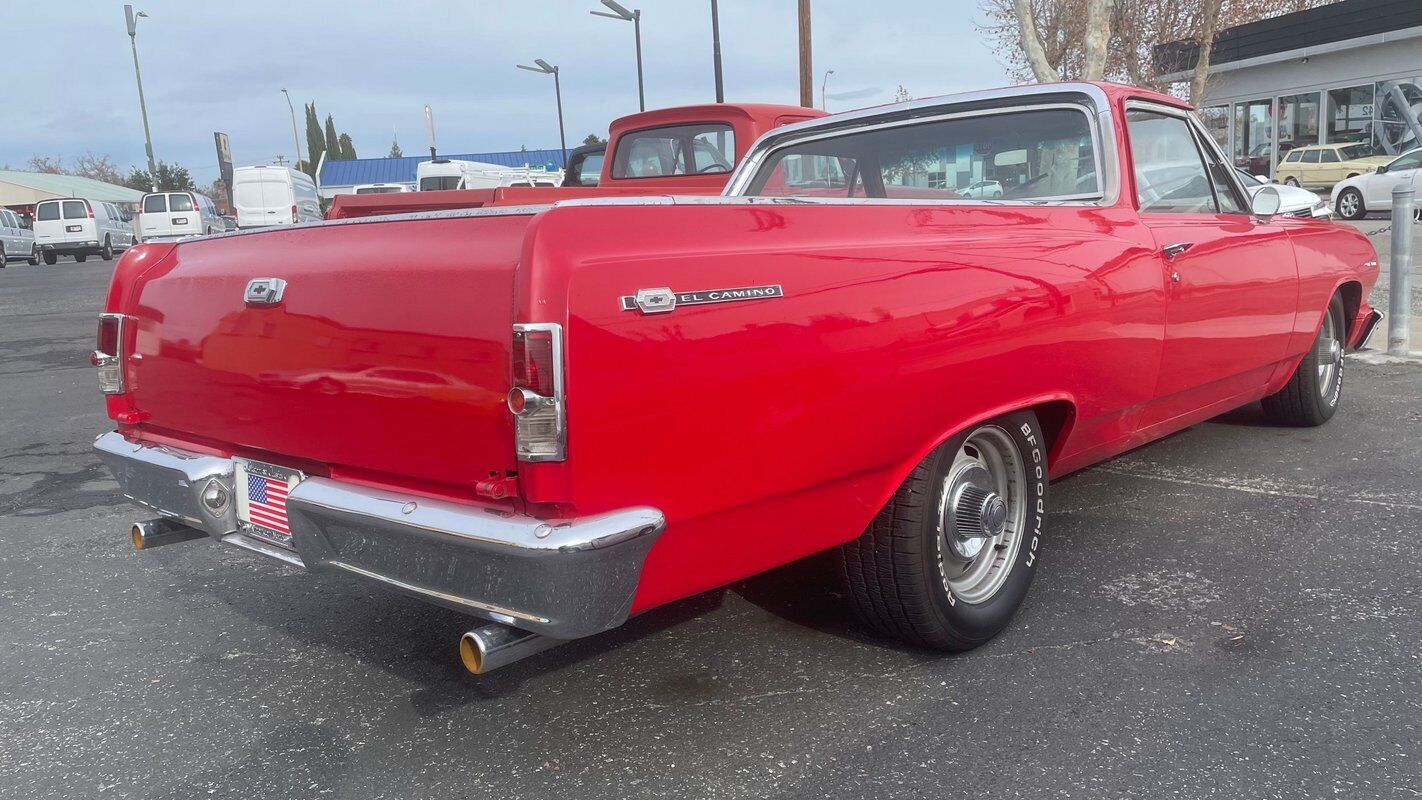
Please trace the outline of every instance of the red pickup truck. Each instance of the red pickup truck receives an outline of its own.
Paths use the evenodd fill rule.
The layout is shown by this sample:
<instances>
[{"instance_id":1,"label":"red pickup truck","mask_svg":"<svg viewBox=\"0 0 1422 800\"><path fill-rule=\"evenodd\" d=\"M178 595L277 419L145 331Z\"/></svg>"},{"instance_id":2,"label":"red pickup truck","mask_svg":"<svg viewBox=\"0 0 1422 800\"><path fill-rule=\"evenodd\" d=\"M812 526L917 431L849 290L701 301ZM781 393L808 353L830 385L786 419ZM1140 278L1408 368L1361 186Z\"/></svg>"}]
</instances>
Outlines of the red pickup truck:
<instances>
[{"instance_id":1,"label":"red pickup truck","mask_svg":"<svg viewBox=\"0 0 1422 800\"><path fill-rule=\"evenodd\" d=\"M567 639L604 632L640 612L827 549L837 550L849 603L873 629L929 649L962 650L983 644L1010 621L1050 546L1049 481L1253 400L1282 424L1322 425L1342 401L1345 348L1361 346L1381 316L1365 302L1378 272L1375 251L1358 231L1287 208L1268 186L1250 198L1217 145L1179 99L1109 83L1057 83L926 99L787 125L765 134L739 163L723 196L618 198L346 220L136 247L117 264L93 358L115 427L95 444L128 496L156 513L130 531L139 549L204 536L312 570L352 574L486 620L460 640L468 668L482 672Z\"/></svg>"},{"instance_id":2,"label":"red pickup truck","mask_svg":"<svg viewBox=\"0 0 1422 800\"><path fill-rule=\"evenodd\" d=\"M806 107L764 104L715 104L667 108L617 118L609 128L609 144L597 187L566 186L551 188L517 187L361 195L345 194L336 196L325 218L339 219L434 210L547 203L574 198L667 194L720 194L735 166L762 134L778 126L821 117L826 112Z\"/></svg>"}]
</instances>

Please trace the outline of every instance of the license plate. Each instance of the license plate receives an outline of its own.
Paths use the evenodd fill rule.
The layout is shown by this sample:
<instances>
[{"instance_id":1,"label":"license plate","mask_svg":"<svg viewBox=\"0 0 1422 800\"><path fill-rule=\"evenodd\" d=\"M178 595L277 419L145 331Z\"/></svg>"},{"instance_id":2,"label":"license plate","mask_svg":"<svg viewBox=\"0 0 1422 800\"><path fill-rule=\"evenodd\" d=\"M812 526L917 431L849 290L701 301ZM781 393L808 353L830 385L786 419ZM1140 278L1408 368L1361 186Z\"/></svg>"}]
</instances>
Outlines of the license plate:
<instances>
[{"instance_id":1,"label":"license plate","mask_svg":"<svg viewBox=\"0 0 1422 800\"><path fill-rule=\"evenodd\" d=\"M178 225L183 225L187 224L188 220L187 218L173 218L173 224Z\"/></svg>"},{"instance_id":2,"label":"license plate","mask_svg":"<svg viewBox=\"0 0 1422 800\"><path fill-rule=\"evenodd\" d=\"M66 227L66 232L78 232L82 231L82 226L78 225L70 225Z\"/></svg>"},{"instance_id":3,"label":"license plate","mask_svg":"<svg viewBox=\"0 0 1422 800\"><path fill-rule=\"evenodd\" d=\"M305 476L301 472L280 466L239 458L233 458L238 528L248 534L287 548L292 548L291 535L287 513L287 499L291 490L295 488Z\"/></svg>"}]
</instances>

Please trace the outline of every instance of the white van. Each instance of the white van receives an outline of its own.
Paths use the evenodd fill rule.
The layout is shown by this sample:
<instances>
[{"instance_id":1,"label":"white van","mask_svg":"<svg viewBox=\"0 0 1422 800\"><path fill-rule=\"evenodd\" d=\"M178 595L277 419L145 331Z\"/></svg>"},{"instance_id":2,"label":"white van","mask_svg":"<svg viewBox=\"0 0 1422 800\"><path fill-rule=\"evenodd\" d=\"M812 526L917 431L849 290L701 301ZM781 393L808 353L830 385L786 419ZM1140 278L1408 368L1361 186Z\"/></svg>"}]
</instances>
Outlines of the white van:
<instances>
[{"instance_id":1,"label":"white van","mask_svg":"<svg viewBox=\"0 0 1422 800\"><path fill-rule=\"evenodd\" d=\"M233 201L239 229L244 229L319 221L323 218L316 185L310 176L288 167L260 165L236 168L233 172Z\"/></svg>"},{"instance_id":2,"label":"white van","mask_svg":"<svg viewBox=\"0 0 1422 800\"><path fill-rule=\"evenodd\" d=\"M505 186L532 186L555 187L562 184L562 172L551 172L542 167L511 167L482 162L443 159L435 161L422 161L417 164L417 185L419 191L451 190L456 189L487 189Z\"/></svg>"},{"instance_id":3,"label":"white van","mask_svg":"<svg viewBox=\"0 0 1422 800\"><path fill-rule=\"evenodd\" d=\"M89 255L99 255L105 260L111 260L116 252L122 252L137 242L131 222L112 203L78 198L65 198L41 201L36 205L33 228L37 245L46 264L54 265L60 255L72 255L77 262L84 262Z\"/></svg>"},{"instance_id":4,"label":"white van","mask_svg":"<svg viewBox=\"0 0 1422 800\"><path fill-rule=\"evenodd\" d=\"M140 203L138 216L140 241L147 241L155 237L204 235L225 231L225 225L218 214L215 204L206 196L195 192L158 192L146 194Z\"/></svg>"},{"instance_id":5,"label":"white van","mask_svg":"<svg viewBox=\"0 0 1422 800\"><path fill-rule=\"evenodd\" d=\"M371 184L361 184L353 187L353 193L357 195L412 192L415 191L406 184L398 183L373 183Z\"/></svg>"},{"instance_id":6,"label":"white van","mask_svg":"<svg viewBox=\"0 0 1422 800\"><path fill-rule=\"evenodd\" d=\"M9 259L27 259L29 264L34 265L39 264L39 252L35 242L34 233L20 215L7 209L0 208L0 268L4 267Z\"/></svg>"}]
</instances>

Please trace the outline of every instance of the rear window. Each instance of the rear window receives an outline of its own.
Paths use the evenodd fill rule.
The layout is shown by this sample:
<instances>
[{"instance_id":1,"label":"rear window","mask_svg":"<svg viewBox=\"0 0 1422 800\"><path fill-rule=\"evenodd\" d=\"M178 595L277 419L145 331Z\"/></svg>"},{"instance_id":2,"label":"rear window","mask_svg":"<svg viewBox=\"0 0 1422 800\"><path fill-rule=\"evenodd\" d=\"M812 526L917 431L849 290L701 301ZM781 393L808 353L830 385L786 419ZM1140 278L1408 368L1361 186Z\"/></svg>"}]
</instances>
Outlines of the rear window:
<instances>
[{"instance_id":1,"label":"rear window","mask_svg":"<svg viewBox=\"0 0 1422 800\"><path fill-rule=\"evenodd\" d=\"M451 190L457 189L461 180L460 176L437 176L435 177L428 177L420 179L420 191L426 191Z\"/></svg>"},{"instance_id":2,"label":"rear window","mask_svg":"<svg viewBox=\"0 0 1422 800\"><path fill-rule=\"evenodd\" d=\"M734 132L730 125L722 123L702 123L650 129L625 134L619 141L614 159L612 179L662 177L693 174L714 174L729 173L734 166L735 150ZM584 173L590 172L585 166Z\"/></svg>"},{"instance_id":3,"label":"rear window","mask_svg":"<svg viewBox=\"0 0 1422 800\"><path fill-rule=\"evenodd\" d=\"M173 212L185 212L193 210L193 204L191 196L184 194L171 194L169 197L169 210Z\"/></svg>"},{"instance_id":4,"label":"rear window","mask_svg":"<svg viewBox=\"0 0 1422 800\"><path fill-rule=\"evenodd\" d=\"M167 211L166 199L166 195L157 194L144 197L142 209L144 213L159 213Z\"/></svg>"},{"instance_id":5,"label":"rear window","mask_svg":"<svg viewBox=\"0 0 1422 800\"><path fill-rule=\"evenodd\" d=\"M78 200L63 201L64 219L76 219L87 218L89 214L88 209L84 201Z\"/></svg>"},{"instance_id":6,"label":"rear window","mask_svg":"<svg viewBox=\"0 0 1422 800\"><path fill-rule=\"evenodd\" d=\"M369 194L396 193L400 192L400 188L396 186L384 186L382 187L363 187L356 190L355 194Z\"/></svg>"},{"instance_id":7,"label":"rear window","mask_svg":"<svg viewBox=\"0 0 1422 800\"><path fill-rule=\"evenodd\" d=\"M55 202L49 202L38 204L36 212L36 219L39 221L51 221L60 219L60 210L59 203Z\"/></svg>"}]
</instances>

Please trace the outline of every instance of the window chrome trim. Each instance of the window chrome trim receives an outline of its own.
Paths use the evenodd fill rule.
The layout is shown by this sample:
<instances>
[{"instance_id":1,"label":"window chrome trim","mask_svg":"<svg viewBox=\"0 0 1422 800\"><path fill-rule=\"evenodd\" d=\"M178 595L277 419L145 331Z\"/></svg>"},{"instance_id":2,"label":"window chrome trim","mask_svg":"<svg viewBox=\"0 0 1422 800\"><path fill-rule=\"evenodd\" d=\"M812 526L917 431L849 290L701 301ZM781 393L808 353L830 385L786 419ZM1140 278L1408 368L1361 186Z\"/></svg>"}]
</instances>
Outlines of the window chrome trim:
<instances>
[{"instance_id":1,"label":"window chrome trim","mask_svg":"<svg viewBox=\"0 0 1422 800\"><path fill-rule=\"evenodd\" d=\"M1192 110L1148 100L1135 98L1126 100L1125 111L1141 111L1174 117L1184 121L1195 140L1197 148L1204 148L1226 167L1227 178L1234 187L1239 198L1244 198L1245 212L1226 212L1218 207L1218 198L1216 198L1217 209L1215 213L1226 214L1232 213L1241 216L1252 216L1250 211L1252 195L1246 190L1235 171L1234 163L1226 158L1218 144L1208 132ZM1136 191L1131 199L1132 204L1139 212L1139 195ZM1126 139L1126 146L1129 150L1131 133L1128 123L1125 129ZM1202 166L1206 168L1208 177L1208 164L1202 160Z\"/></svg>"},{"instance_id":2,"label":"window chrome trim","mask_svg":"<svg viewBox=\"0 0 1422 800\"><path fill-rule=\"evenodd\" d=\"M972 205L1031 206L1066 204L1113 206L1120 197L1121 179L1115 122L1110 99L1100 87L1088 83L1060 82L943 96L831 115L780 127L764 134L755 141L736 169L722 194L726 198L747 198L745 191L769 155L786 147L809 141L872 130L939 121L962 117L1009 113L1057 107L1074 108L1086 115L1094 137L1095 163L1101 181L1099 194L989 201L969 198L944 200L883 198L780 198L819 204L826 200L926 206L947 205ZM976 103L1015 99L1022 101L1011 105L954 112L952 108ZM1033 103L1033 97L1051 97L1075 95L1085 102L1047 99ZM877 122L883 118L923 110L922 115ZM942 107L943 113L930 113Z\"/></svg>"}]
</instances>

